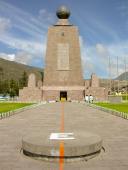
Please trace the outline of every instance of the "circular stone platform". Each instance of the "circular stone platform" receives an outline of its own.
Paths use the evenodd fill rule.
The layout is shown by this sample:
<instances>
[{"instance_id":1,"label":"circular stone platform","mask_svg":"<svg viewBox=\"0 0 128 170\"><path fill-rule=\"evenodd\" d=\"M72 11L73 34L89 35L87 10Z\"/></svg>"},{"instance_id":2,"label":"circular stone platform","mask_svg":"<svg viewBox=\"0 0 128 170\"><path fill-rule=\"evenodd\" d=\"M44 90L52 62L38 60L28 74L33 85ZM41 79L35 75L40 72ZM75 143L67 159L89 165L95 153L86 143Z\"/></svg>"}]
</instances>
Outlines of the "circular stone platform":
<instances>
[{"instance_id":1,"label":"circular stone platform","mask_svg":"<svg viewBox=\"0 0 128 170\"><path fill-rule=\"evenodd\" d=\"M102 139L97 135L86 132L80 132L79 134L77 133L73 133L73 135L74 139L56 140L58 139L50 139L51 133L47 134L39 133L41 134L34 133L36 134L31 134L23 138L22 143L22 145L23 153L28 156L33 157L37 159L48 160L52 159L53 160L58 160L59 157L60 159L60 144L63 140L64 146L64 158L65 160L80 159L86 158L89 159L95 156L99 153L100 153L102 146Z\"/></svg>"}]
</instances>

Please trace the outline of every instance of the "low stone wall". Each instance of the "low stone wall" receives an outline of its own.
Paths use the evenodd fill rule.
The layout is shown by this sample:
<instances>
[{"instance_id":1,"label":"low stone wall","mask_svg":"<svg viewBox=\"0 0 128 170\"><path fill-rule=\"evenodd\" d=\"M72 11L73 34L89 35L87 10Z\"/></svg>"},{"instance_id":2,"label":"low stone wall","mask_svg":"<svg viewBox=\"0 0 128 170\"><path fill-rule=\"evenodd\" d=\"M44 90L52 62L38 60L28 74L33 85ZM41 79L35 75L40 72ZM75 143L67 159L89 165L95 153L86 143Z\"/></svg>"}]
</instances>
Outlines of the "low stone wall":
<instances>
[{"instance_id":1,"label":"low stone wall","mask_svg":"<svg viewBox=\"0 0 128 170\"><path fill-rule=\"evenodd\" d=\"M28 106L23 107L18 109L6 112L0 113L0 120L11 116L22 112L29 109L34 108L42 104L43 103L38 103Z\"/></svg>"},{"instance_id":2,"label":"low stone wall","mask_svg":"<svg viewBox=\"0 0 128 170\"><path fill-rule=\"evenodd\" d=\"M34 88L35 87L32 88L28 87L24 87L24 88L19 90L19 101L23 101L34 102L32 101L40 102L42 99L42 90L41 90L36 87Z\"/></svg>"},{"instance_id":3,"label":"low stone wall","mask_svg":"<svg viewBox=\"0 0 128 170\"><path fill-rule=\"evenodd\" d=\"M121 112L107 108L99 106L92 104L86 104L89 106L97 109L111 114L125 119L128 119L128 113Z\"/></svg>"},{"instance_id":4,"label":"low stone wall","mask_svg":"<svg viewBox=\"0 0 128 170\"><path fill-rule=\"evenodd\" d=\"M108 96L108 101L111 103L121 103L122 101L122 96Z\"/></svg>"}]
</instances>

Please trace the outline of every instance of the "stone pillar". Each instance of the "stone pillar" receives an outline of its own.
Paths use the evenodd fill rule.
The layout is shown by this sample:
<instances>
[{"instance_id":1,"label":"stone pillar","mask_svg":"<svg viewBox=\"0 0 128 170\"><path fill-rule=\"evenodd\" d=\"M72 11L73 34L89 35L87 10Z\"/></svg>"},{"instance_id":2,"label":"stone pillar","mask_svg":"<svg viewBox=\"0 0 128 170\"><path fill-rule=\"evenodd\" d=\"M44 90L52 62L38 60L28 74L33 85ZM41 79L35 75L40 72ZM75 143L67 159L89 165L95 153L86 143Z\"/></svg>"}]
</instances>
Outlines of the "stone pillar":
<instances>
[{"instance_id":1,"label":"stone pillar","mask_svg":"<svg viewBox=\"0 0 128 170\"><path fill-rule=\"evenodd\" d=\"M29 75L28 82L28 88L35 88L36 86L36 78L34 73L32 73Z\"/></svg>"},{"instance_id":2,"label":"stone pillar","mask_svg":"<svg viewBox=\"0 0 128 170\"><path fill-rule=\"evenodd\" d=\"M91 87L99 87L99 79L96 74L93 73L91 76Z\"/></svg>"},{"instance_id":3,"label":"stone pillar","mask_svg":"<svg viewBox=\"0 0 128 170\"><path fill-rule=\"evenodd\" d=\"M35 74L31 73L29 76L28 81L28 86L23 88L24 89L19 90L19 100L25 102L40 102L42 99L42 91L43 90L39 89L40 88L36 86L36 78Z\"/></svg>"}]
</instances>

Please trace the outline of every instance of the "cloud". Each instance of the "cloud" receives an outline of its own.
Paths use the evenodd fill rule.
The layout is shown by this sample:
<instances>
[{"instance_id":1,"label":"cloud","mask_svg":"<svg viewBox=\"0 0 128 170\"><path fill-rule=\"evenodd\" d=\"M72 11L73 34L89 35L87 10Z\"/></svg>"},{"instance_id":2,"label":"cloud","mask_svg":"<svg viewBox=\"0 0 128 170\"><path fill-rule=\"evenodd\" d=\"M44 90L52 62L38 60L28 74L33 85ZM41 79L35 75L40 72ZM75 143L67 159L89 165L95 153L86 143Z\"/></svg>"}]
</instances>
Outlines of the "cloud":
<instances>
[{"instance_id":1,"label":"cloud","mask_svg":"<svg viewBox=\"0 0 128 170\"><path fill-rule=\"evenodd\" d=\"M107 48L102 44L98 44L100 43L96 44L96 51L98 55L104 58L105 58L110 55L109 54L109 53Z\"/></svg>"},{"instance_id":2,"label":"cloud","mask_svg":"<svg viewBox=\"0 0 128 170\"><path fill-rule=\"evenodd\" d=\"M0 53L0 58L2 58L10 61L14 61L15 59L15 54L12 54Z\"/></svg>"},{"instance_id":3,"label":"cloud","mask_svg":"<svg viewBox=\"0 0 128 170\"><path fill-rule=\"evenodd\" d=\"M0 34L2 34L6 32L11 26L11 22L10 19L6 18L0 17Z\"/></svg>"},{"instance_id":4,"label":"cloud","mask_svg":"<svg viewBox=\"0 0 128 170\"><path fill-rule=\"evenodd\" d=\"M99 13L96 14L91 12L92 11L88 9L84 10L78 9L79 8L75 6L73 9L73 12L77 11L77 14L74 19L79 26L80 26L80 30L82 31L84 36L85 36L89 43L94 44L94 43L103 42L103 38L105 37L104 42L113 41L120 41L120 38L116 30L112 28L112 26L110 20L103 19Z\"/></svg>"},{"instance_id":5,"label":"cloud","mask_svg":"<svg viewBox=\"0 0 128 170\"><path fill-rule=\"evenodd\" d=\"M0 13L4 15L5 15L11 19L13 27L18 29L30 35L33 35L33 37L38 37L38 38L45 34L47 32L47 28L53 21L54 23L54 15L49 12L45 9L43 9L39 10L39 13L37 13L37 16L35 16L25 11L24 11L17 7L9 3L2 1L0 1Z\"/></svg>"},{"instance_id":6,"label":"cloud","mask_svg":"<svg viewBox=\"0 0 128 170\"><path fill-rule=\"evenodd\" d=\"M41 42L31 41L33 40L29 41L24 39L16 38L8 34L8 35L1 36L0 39L1 42L8 45L11 49L12 48L22 51L20 50L25 51L33 55L37 56L41 57L40 56L44 57L46 45L45 40L43 41L45 42L39 43Z\"/></svg>"},{"instance_id":7,"label":"cloud","mask_svg":"<svg viewBox=\"0 0 128 170\"><path fill-rule=\"evenodd\" d=\"M13 5L2 0L0 0L0 15L4 17L0 21L0 32L3 32L0 36L0 41L8 46L8 47L17 51L15 54L7 54L1 53L0 56L1 57L23 63L29 64L36 60L41 63L42 59L45 55L46 43L46 34L48 26L52 23L55 23L55 19L54 14L50 13L47 9L40 9L36 16L22 10ZM119 41L119 37L115 30L112 29L105 21L101 21L97 14L94 18L94 15L88 11L85 10L84 13L80 9L77 13L76 19L79 24L80 22L81 29L83 29L83 35L85 36L87 35L91 45L87 44L81 35L80 40L81 48L82 64L83 68L85 77L88 78L93 71L100 76L108 75L108 56L112 57L111 58L111 62L113 67L113 73L116 73L116 58L118 53L119 59L119 73L123 72L124 68L124 57L128 58L128 42L126 41L123 42ZM102 38L103 35L106 35L107 39L114 40L110 42L117 42L115 43L109 43L107 40L106 44L100 43L103 39ZM121 10L126 10L123 6ZM25 33L25 35L21 33ZM22 34L22 39L21 37Z\"/></svg>"},{"instance_id":8,"label":"cloud","mask_svg":"<svg viewBox=\"0 0 128 170\"><path fill-rule=\"evenodd\" d=\"M87 58L86 53L86 48L85 43L82 36L79 36L80 47L81 53L82 65L83 71L85 68L85 59Z\"/></svg>"},{"instance_id":9,"label":"cloud","mask_svg":"<svg viewBox=\"0 0 128 170\"><path fill-rule=\"evenodd\" d=\"M39 12L38 16L39 20L45 22L45 24L47 27L50 23L51 24L55 23L55 14L49 12L45 9L40 9Z\"/></svg>"},{"instance_id":10,"label":"cloud","mask_svg":"<svg viewBox=\"0 0 128 170\"><path fill-rule=\"evenodd\" d=\"M26 52L19 52L15 54L12 54L0 53L0 58L7 59L5 60L13 61L23 64L27 65L31 64L31 63L33 56L30 54Z\"/></svg>"},{"instance_id":11,"label":"cloud","mask_svg":"<svg viewBox=\"0 0 128 170\"><path fill-rule=\"evenodd\" d=\"M42 34L42 30L44 29L43 23L40 22L37 18L30 14L24 11L19 8L14 6L9 3L3 2L5 1L0 1L0 10L1 14L5 15L11 19L12 23L13 26L27 33L28 34L32 34L32 32L34 37L34 33L36 36L40 36Z\"/></svg>"},{"instance_id":12,"label":"cloud","mask_svg":"<svg viewBox=\"0 0 128 170\"><path fill-rule=\"evenodd\" d=\"M32 58L31 54L24 52L18 52L15 56L15 61L19 63L21 63L27 65L31 64Z\"/></svg>"},{"instance_id":13,"label":"cloud","mask_svg":"<svg viewBox=\"0 0 128 170\"><path fill-rule=\"evenodd\" d=\"M118 2L116 8L117 6L117 9L120 13L122 16L123 17L127 17L128 15L128 1L124 0L123 0L119 1L120 2L116 1Z\"/></svg>"},{"instance_id":14,"label":"cloud","mask_svg":"<svg viewBox=\"0 0 128 170\"><path fill-rule=\"evenodd\" d=\"M40 63L42 63L41 59L45 56L46 46L46 34L48 27L55 19L53 14L49 12L45 9L40 9L36 16L34 16L28 12L24 11L17 7L9 3L5 2L1 0L0 3L0 12L1 16L5 16L4 18L0 18L0 33L2 33L0 36L0 41L8 47L17 52L15 53L17 54L1 54L0 57L7 59L16 61L22 63L28 63L26 64L35 63L41 61ZM13 55L13 57L12 58L8 55ZM18 35L22 34L22 38ZM26 61L24 57L24 56L26 56Z\"/></svg>"},{"instance_id":15,"label":"cloud","mask_svg":"<svg viewBox=\"0 0 128 170\"><path fill-rule=\"evenodd\" d=\"M85 78L90 78L90 76L92 73L96 73L99 77L108 78L109 78L109 72L111 72L111 78L115 78L119 73L119 75L125 71L125 66L127 67L126 71L128 71L128 41L124 41L124 42L108 44L98 43L93 46L87 46L82 36L80 36L80 44L81 50L82 64ZM111 67L109 71L109 58ZM117 68L117 56L118 58L118 71Z\"/></svg>"},{"instance_id":16,"label":"cloud","mask_svg":"<svg viewBox=\"0 0 128 170\"><path fill-rule=\"evenodd\" d=\"M50 14L46 9L41 9L37 15L38 16L33 16L33 15L20 9L9 3L3 2L5 1L0 1L0 14L6 16L6 18L2 18L0 21L0 32L3 32L4 30L4 34L1 34L0 38L0 42L4 43L6 45L10 48L20 51L26 52L37 57L44 57L45 53L46 43L46 35L48 24L49 26L53 19L51 12ZM20 37L18 31L20 31L20 35L22 32L22 38ZM9 30L9 28L10 24L12 29ZM5 31L6 29L6 33ZM17 34L18 32L18 36ZM25 32L25 36L24 34Z\"/></svg>"},{"instance_id":17,"label":"cloud","mask_svg":"<svg viewBox=\"0 0 128 170\"><path fill-rule=\"evenodd\" d=\"M93 64L93 60L91 59L95 56L92 55L92 47L87 47L84 40L82 36L79 36L80 46L81 53L82 65L82 69L84 74L84 78L90 78L91 75L94 71L95 73L95 64Z\"/></svg>"},{"instance_id":18,"label":"cloud","mask_svg":"<svg viewBox=\"0 0 128 170\"><path fill-rule=\"evenodd\" d=\"M93 71L94 72L101 77L108 78L109 76L109 72L111 72L111 76L112 78L117 77L117 74L119 74L119 75L125 71L125 64L127 67L127 71L128 69L128 50L126 47L128 46L128 42L126 41L124 42L108 44L104 44L98 43L94 46L90 47L87 47L87 53L89 57L90 55L90 60L88 63L88 64L91 68L92 65L92 70L89 68L91 70L89 70L90 72ZM110 69L109 66L109 59L110 61ZM118 59L118 65L117 62L117 57ZM118 66L118 70L117 72L117 68Z\"/></svg>"}]
</instances>

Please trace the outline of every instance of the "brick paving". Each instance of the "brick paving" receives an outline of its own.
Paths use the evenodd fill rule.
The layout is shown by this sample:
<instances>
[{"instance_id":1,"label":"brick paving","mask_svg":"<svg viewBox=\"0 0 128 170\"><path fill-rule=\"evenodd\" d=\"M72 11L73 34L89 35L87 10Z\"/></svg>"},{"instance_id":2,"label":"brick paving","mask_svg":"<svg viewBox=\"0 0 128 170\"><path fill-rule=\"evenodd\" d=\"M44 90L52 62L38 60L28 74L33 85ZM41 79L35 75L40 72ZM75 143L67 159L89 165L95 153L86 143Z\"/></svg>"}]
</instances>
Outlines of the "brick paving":
<instances>
[{"instance_id":1,"label":"brick paving","mask_svg":"<svg viewBox=\"0 0 128 170\"><path fill-rule=\"evenodd\" d=\"M103 140L103 145L105 149L105 152L102 151L98 156L90 160L86 161L80 161L69 163L64 163L64 170L128 170L128 120L123 119L102 111L89 107L84 104L74 103L65 103L65 132L70 132L79 133L87 131L93 133L95 133L101 136ZM46 132L51 133L60 131L60 124L61 116L60 118L61 107L61 103L52 103L50 104L42 105L32 109L24 111L11 117L1 120L0 121L0 170L59 170L59 163L47 162L32 159L23 155L20 151L21 151L22 137L30 133L37 133L42 131L42 135Z\"/></svg>"}]
</instances>

